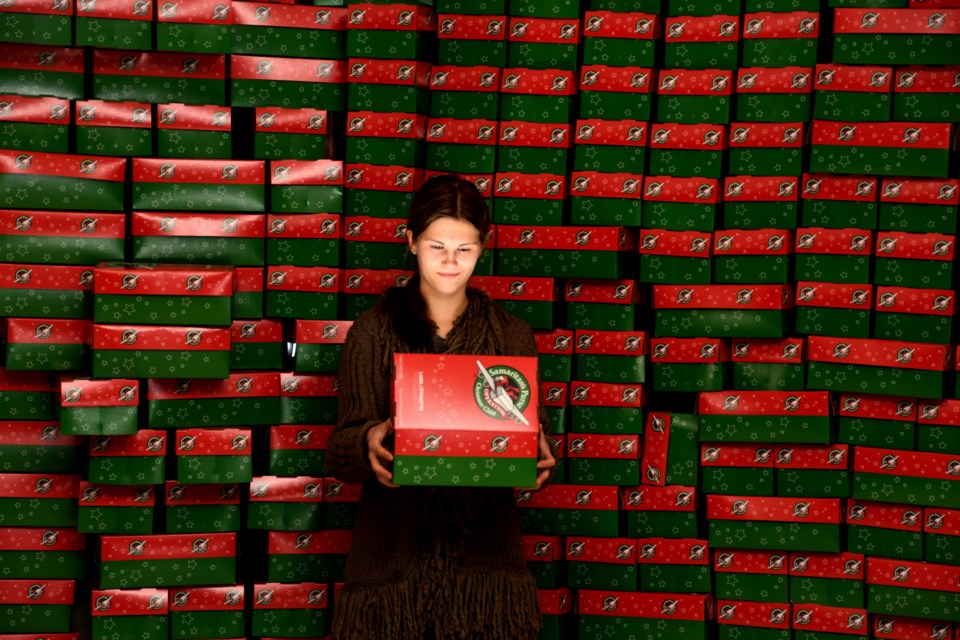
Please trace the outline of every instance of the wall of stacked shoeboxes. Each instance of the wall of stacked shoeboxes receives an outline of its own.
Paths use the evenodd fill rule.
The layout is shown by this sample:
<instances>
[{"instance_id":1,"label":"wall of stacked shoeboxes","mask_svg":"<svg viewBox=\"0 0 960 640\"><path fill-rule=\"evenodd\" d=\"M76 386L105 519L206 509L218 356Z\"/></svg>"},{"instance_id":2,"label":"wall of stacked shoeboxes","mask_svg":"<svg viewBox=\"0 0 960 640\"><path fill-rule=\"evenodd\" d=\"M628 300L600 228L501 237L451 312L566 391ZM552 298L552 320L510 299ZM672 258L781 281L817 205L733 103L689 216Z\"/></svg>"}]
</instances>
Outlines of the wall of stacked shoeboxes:
<instances>
[{"instance_id":1,"label":"wall of stacked shoeboxes","mask_svg":"<svg viewBox=\"0 0 960 640\"><path fill-rule=\"evenodd\" d=\"M517 493L546 625L540 638L953 638L960 616L960 399L955 373L955 237L960 196L953 128L960 114L959 1L943 0L440 0L420 4L203 0L8 0L0 4L0 308L5 321L0 413L0 639L99 640L324 637L342 573L359 489L324 476L324 443L335 420L337 359L350 323L384 288L408 276L402 224L413 190L431 172L463 172L488 196L497 231L474 282L538 330L543 386L563 460L552 487Z\"/></svg>"}]
</instances>

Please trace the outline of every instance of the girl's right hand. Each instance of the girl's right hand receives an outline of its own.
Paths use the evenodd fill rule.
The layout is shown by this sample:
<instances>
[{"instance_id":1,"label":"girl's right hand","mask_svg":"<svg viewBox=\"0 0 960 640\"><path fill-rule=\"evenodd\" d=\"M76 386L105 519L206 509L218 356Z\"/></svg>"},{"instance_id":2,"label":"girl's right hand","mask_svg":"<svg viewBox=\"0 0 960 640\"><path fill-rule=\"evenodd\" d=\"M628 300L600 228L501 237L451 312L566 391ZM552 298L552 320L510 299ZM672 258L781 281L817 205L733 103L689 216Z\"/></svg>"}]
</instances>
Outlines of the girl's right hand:
<instances>
[{"instance_id":1,"label":"girl's right hand","mask_svg":"<svg viewBox=\"0 0 960 640\"><path fill-rule=\"evenodd\" d=\"M398 485L392 483L392 473L385 466L387 462L392 462L394 458L393 454L383 445L384 441L393 430L392 418L368 429L366 436L368 448L368 456L371 467L379 482L387 487L394 488Z\"/></svg>"}]
</instances>

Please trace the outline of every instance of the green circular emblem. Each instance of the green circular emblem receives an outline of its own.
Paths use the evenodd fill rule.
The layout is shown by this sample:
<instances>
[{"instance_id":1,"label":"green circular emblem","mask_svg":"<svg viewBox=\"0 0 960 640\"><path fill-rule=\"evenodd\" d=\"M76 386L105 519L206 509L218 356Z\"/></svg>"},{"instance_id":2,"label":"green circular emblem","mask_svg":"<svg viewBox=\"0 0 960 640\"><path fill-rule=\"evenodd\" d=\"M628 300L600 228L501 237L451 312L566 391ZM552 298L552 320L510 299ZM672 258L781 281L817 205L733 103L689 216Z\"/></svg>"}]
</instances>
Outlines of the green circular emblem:
<instances>
[{"instance_id":1,"label":"green circular emblem","mask_svg":"<svg viewBox=\"0 0 960 640\"><path fill-rule=\"evenodd\" d=\"M495 365L482 369L477 377L474 387L474 398L477 405L484 413L492 418L505 420L512 419L519 423L526 422L521 415L530 402L531 392L529 382L520 372L509 366Z\"/></svg>"}]
</instances>

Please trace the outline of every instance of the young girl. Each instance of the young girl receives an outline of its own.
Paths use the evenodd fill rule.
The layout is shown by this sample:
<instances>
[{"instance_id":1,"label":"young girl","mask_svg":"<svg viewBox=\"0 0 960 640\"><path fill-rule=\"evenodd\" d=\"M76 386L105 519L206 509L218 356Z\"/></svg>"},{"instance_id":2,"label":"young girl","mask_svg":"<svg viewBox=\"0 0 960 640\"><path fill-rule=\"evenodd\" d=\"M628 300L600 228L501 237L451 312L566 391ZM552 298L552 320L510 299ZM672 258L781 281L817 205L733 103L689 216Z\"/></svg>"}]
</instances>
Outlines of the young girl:
<instances>
[{"instance_id":1,"label":"young girl","mask_svg":"<svg viewBox=\"0 0 960 640\"><path fill-rule=\"evenodd\" d=\"M346 584L335 601L332 640L533 640L541 627L535 584L522 556L519 520L512 489L458 487L395 487L390 469L392 432L390 405L393 354L399 352L537 356L530 325L504 311L481 292L467 286L491 229L485 200L471 182L447 174L428 180L414 197L407 225L409 250L417 261L417 272L404 287L390 287L375 308L357 317L347 337L340 372L338 425L328 444L328 471L342 481L365 483L346 569ZM547 424L542 403L538 411L541 425L537 488L549 479L556 462L542 428Z\"/></svg>"}]
</instances>

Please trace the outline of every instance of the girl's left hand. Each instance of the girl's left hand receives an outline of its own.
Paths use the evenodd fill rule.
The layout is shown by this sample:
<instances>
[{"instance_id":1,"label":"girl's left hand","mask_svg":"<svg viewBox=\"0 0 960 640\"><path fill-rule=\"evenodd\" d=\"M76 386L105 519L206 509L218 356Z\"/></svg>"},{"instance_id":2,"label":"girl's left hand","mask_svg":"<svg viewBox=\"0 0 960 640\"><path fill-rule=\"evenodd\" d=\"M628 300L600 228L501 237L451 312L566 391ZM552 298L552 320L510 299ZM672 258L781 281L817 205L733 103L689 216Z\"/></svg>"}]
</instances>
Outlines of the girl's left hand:
<instances>
[{"instance_id":1,"label":"girl's left hand","mask_svg":"<svg viewBox=\"0 0 960 640\"><path fill-rule=\"evenodd\" d=\"M536 481L536 489L540 489L543 484L550 478L553 469L556 465L556 460L554 456L549 441L541 428L539 435L539 444L538 461L537 465L538 473Z\"/></svg>"}]
</instances>

